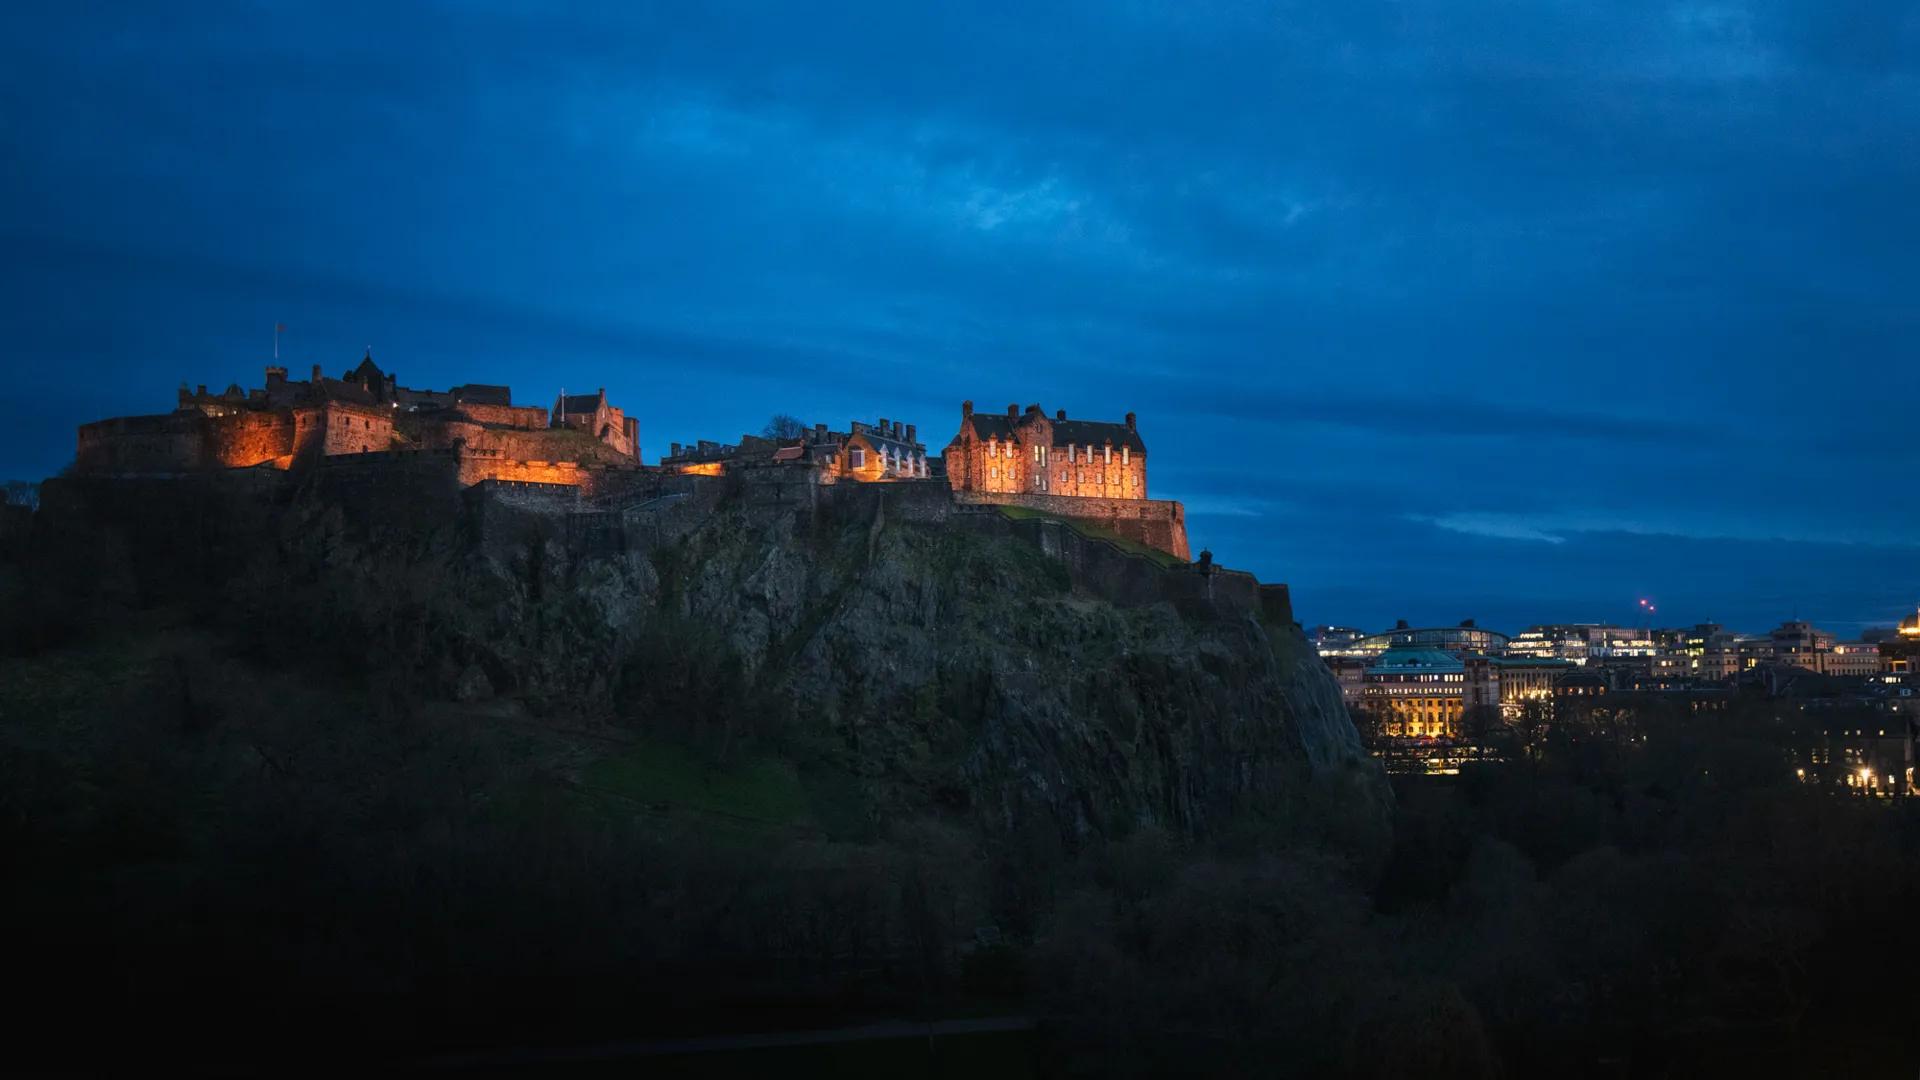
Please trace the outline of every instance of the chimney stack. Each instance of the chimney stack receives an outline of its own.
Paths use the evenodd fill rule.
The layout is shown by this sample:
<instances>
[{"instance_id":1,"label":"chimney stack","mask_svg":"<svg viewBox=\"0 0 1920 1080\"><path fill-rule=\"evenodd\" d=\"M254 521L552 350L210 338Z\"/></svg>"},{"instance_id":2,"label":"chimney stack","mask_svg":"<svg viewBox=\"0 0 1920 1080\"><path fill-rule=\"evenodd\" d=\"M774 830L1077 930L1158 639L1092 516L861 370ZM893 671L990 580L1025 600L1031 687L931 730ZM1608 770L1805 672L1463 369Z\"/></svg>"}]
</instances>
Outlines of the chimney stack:
<instances>
[{"instance_id":1,"label":"chimney stack","mask_svg":"<svg viewBox=\"0 0 1920 1080\"><path fill-rule=\"evenodd\" d=\"M1125 424L1128 430L1132 431L1136 430L1136 414L1132 412L1128 412L1125 416Z\"/></svg>"},{"instance_id":2,"label":"chimney stack","mask_svg":"<svg viewBox=\"0 0 1920 1080\"><path fill-rule=\"evenodd\" d=\"M321 365L317 363L312 365L312 381L315 388L318 388L322 380Z\"/></svg>"},{"instance_id":3,"label":"chimney stack","mask_svg":"<svg viewBox=\"0 0 1920 1080\"><path fill-rule=\"evenodd\" d=\"M1068 419L1066 409L1058 409L1056 413L1056 421L1065 421Z\"/></svg>"},{"instance_id":4,"label":"chimney stack","mask_svg":"<svg viewBox=\"0 0 1920 1080\"><path fill-rule=\"evenodd\" d=\"M825 443L827 440L827 425L823 423L816 423L814 430L814 441L817 443Z\"/></svg>"},{"instance_id":5,"label":"chimney stack","mask_svg":"<svg viewBox=\"0 0 1920 1080\"><path fill-rule=\"evenodd\" d=\"M881 417L878 421L878 431L884 438L889 432L889 423L887 418Z\"/></svg>"},{"instance_id":6,"label":"chimney stack","mask_svg":"<svg viewBox=\"0 0 1920 1080\"><path fill-rule=\"evenodd\" d=\"M905 428L905 441L911 445L916 442L916 426L912 424L908 424Z\"/></svg>"},{"instance_id":7,"label":"chimney stack","mask_svg":"<svg viewBox=\"0 0 1920 1080\"><path fill-rule=\"evenodd\" d=\"M1017 419L1019 416L1019 409L1017 403L1012 403L1007 408L1007 414L1009 418Z\"/></svg>"},{"instance_id":8,"label":"chimney stack","mask_svg":"<svg viewBox=\"0 0 1920 1080\"><path fill-rule=\"evenodd\" d=\"M902 421L894 420L892 428L892 433L895 439L900 439L902 432Z\"/></svg>"}]
</instances>

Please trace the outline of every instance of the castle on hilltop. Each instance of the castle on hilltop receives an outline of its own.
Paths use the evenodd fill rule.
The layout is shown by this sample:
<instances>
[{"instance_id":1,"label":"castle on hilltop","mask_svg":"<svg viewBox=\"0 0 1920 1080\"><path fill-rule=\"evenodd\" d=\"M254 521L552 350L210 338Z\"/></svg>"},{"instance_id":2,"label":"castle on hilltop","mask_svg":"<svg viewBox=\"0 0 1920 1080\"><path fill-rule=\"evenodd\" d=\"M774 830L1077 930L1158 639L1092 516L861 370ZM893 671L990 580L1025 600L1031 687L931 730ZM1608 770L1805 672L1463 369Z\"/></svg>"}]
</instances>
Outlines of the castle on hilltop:
<instances>
[{"instance_id":1,"label":"castle on hilltop","mask_svg":"<svg viewBox=\"0 0 1920 1080\"><path fill-rule=\"evenodd\" d=\"M915 425L896 420L852 421L844 431L786 421L732 443L674 444L654 467L642 464L637 420L609 402L604 388L591 395L558 395L552 408L514 404L508 387L466 383L443 391L405 388L368 355L339 378L327 378L316 364L308 381L291 380L282 365L267 366L263 387L244 390L236 384L219 393L181 387L173 413L113 418L80 426L74 471L79 476L159 477L230 470L300 471L324 465L327 475L396 476L406 461L433 475L450 475L461 490L492 482L559 508L589 496L603 505L655 499L723 479L762 505L815 507L844 485L903 485L888 501L919 520L944 520L949 514L1018 506L1039 516L1074 521L1120 543L1141 544L1184 560L1188 550L1181 504L1147 498L1146 449L1132 412L1122 422L1069 420L1064 409L1049 418L1039 405L1009 406L1005 416L974 413L972 402L962 403L960 428L941 455L930 457Z\"/></svg>"},{"instance_id":2,"label":"castle on hilltop","mask_svg":"<svg viewBox=\"0 0 1920 1080\"><path fill-rule=\"evenodd\" d=\"M604 389L592 396L561 396L552 414L542 406L513 404L509 387L467 383L444 391L408 389L368 356L338 379L326 377L316 363L308 380L290 380L285 366L267 366L263 387L244 390L236 384L219 393L182 386L171 414L119 417L81 426L74 469L83 474L153 474L258 467L287 470L302 462L380 453L431 450L448 451L460 460L462 483L506 479L579 485L579 467L630 468L639 466L638 423L607 403Z\"/></svg>"}]
</instances>

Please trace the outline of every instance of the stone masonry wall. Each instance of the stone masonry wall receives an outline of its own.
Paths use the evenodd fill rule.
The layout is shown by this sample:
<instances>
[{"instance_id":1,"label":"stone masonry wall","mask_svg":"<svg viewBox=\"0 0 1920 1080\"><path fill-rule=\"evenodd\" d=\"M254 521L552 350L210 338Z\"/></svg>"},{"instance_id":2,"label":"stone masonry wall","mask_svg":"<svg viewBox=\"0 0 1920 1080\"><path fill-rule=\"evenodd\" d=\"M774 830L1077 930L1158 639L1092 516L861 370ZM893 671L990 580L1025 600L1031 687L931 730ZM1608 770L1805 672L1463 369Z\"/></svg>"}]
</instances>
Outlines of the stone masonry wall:
<instances>
[{"instance_id":1,"label":"stone masonry wall","mask_svg":"<svg viewBox=\"0 0 1920 1080\"><path fill-rule=\"evenodd\" d=\"M75 462L78 472L93 474L130 473L168 473L196 469L204 459L207 427L204 418L186 415L161 415L114 418L79 427Z\"/></svg>"},{"instance_id":2,"label":"stone masonry wall","mask_svg":"<svg viewBox=\"0 0 1920 1080\"><path fill-rule=\"evenodd\" d=\"M1124 537L1184 559L1190 558L1182 505L1177 500L1109 499L1068 496L955 491L952 498L959 505L1006 505L1023 507L1051 515L1089 521Z\"/></svg>"},{"instance_id":3,"label":"stone masonry wall","mask_svg":"<svg viewBox=\"0 0 1920 1080\"><path fill-rule=\"evenodd\" d=\"M549 414L545 406L511 406L465 403L458 403L451 411L464 419L481 424L488 424L525 430L544 430L548 428Z\"/></svg>"}]
</instances>

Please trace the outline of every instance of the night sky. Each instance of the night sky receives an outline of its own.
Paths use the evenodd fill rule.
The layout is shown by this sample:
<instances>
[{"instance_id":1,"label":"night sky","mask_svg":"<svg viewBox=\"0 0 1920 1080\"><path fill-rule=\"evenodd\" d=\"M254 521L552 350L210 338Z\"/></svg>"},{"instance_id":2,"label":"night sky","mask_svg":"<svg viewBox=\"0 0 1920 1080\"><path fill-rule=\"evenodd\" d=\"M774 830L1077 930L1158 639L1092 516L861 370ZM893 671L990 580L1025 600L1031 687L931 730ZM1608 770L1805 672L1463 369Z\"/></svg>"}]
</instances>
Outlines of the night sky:
<instances>
[{"instance_id":1,"label":"night sky","mask_svg":"<svg viewBox=\"0 0 1920 1080\"><path fill-rule=\"evenodd\" d=\"M524 403L600 387L638 419L647 461L672 441L736 437L780 411L835 425L883 416L917 423L935 452L953 435L962 398L1109 419L1139 412L1155 496L1185 500L1194 550L1291 585L1304 623L1632 621L1639 597L1655 597L1661 621L1760 630L1796 613L1842 633L1891 624L1920 599L1913 418L1920 395L1920 18L1911 4L1490 2L933 4L610 4L597 14L552 15L544 5L162 5L22 4L0 13L1 283L0 478L46 476L70 460L76 424L115 414L167 412L179 383L259 385L277 321L294 378L316 361L338 375L367 348L407 386L505 382Z\"/></svg>"}]
</instances>

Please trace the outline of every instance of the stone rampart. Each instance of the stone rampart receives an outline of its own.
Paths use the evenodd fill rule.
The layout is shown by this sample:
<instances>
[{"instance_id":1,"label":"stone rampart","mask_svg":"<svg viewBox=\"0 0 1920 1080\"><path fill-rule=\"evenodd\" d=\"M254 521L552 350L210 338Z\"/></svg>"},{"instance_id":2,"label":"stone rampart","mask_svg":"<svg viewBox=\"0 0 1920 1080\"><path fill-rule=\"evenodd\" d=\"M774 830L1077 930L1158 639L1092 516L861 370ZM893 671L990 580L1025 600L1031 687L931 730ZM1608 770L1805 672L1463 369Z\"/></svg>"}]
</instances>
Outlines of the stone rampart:
<instances>
[{"instance_id":1,"label":"stone rampart","mask_svg":"<svg viewBox=\"0 0 1920 1080\"><path fill-rule=\"evenodd\" d=\"M189 414L120 417L83 425L78 430L75 464L77 472L92 474L181 472L202 467L207 458L207 426L204 416Z\"/></svg>"},{"instance_id":2,"label":"stone rampart","mask_svg":"<svg viewBox=\"0 0 1920 1080\"><path fill-rule=\"evenodd\" d=\"M955 504L981 506L1001 505L1021 507L1049 515L1091 522L1129 540L1144 544L1184 560L1190 558L1182 504L1168 500L1118 499L1036 494L1018 494L954 491Z\"/></svg>"},{"instance_id":3,"label":"stone rampart","mask_svg":"<svg viewBox=\"0 0 1920 1080\"><path fill-rule=\"evenodd\" d=\"M549 426L549 413L546 407L481 404L463 402L455 405L449 410L452 414L477 424L492 425L524 430L546 430Z\"/></svg>"}]
</instances>

